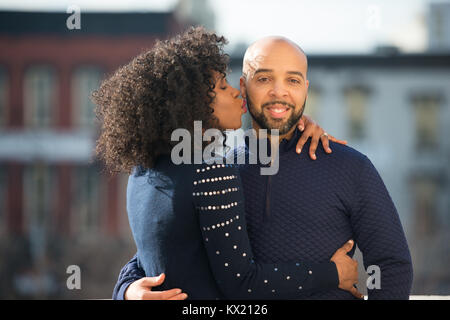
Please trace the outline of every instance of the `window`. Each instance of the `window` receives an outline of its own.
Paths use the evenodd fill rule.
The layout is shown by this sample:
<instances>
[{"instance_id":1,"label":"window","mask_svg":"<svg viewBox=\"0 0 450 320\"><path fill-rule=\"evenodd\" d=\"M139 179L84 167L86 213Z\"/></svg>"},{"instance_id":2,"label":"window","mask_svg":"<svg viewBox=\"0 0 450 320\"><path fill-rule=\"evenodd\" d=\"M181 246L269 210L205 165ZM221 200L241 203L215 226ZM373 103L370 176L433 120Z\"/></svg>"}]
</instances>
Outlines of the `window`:
<instances>
[{"instance_id":1,"label":"window","mask_svg":"<svg viewBox=\"0 0 450 320\"><path fill-rule=\"evenodd\" d=\"M93 91L99 87L102 74L100 68L93 66L86 66L76 69L72 78L71 92L72 102L72 118L75 125L85 128L86 127L92 127L95 118L94 113L95 104L92 101L90 97Z\"/></svg>"},{"instance_id":2,"label":"window","mask_svg":"<svg viewBox=\"0 0 450 320\"><path fill-rule=\"evenodd\" d=\"M421 238L436 234L439 224L438 205L438 200L439 180L433 176L422 176L418 177L414 177L413 179L414 211L414 230L417 237Z\"/></svg>"},{"instance_id":3,"label":"window","mask_svg":"<svg viewBox=\"0 0 450 320\"><path fill-rule=\"evenodd\" d=\"M24 200L25 222L25 230L27 230L30 240L32 254L34 258L38 258L45 254L47 246L47 237L51 229L54 198L58 195L54 193L54 170L48 164L39 162L25 168L24 177Z\"/></svg>"},{"instance_id":4,"label":"window","mask_svg":"<svg viewBox=\"0 0 450 320\"><path fill-rule=\"evenodd\" d=\"M8 82L6 70L2 67L0 65L0 128L4 127L6 125L7 121L7 116L8 92L9 88L8 86Z\"/></svg>"},{"instance_id":5,"label":"window","mask_svg":"<svg viewBox=\"0 0 450 320\"><path fill-rule=\"evenodd\" d=\"M308 97L307 99L304 113L310 116L312 119L317 120L318 118L320 107L320 93L318 89L312 88L310 87L308 90Z\"/></svg>"},{"instance_id":6,"label":"window","mask_svg":"<svg viewBox=\"0 0 450 320\"><path fill-rule=\"evenodd\" d=\"M56 89L55 72L50 66L32 66L25 72L24 87L25 124L32 128L46 128L52 125L56 99Z\"/></svg>"},{"instance_id":7,"label":"window","mask_svg":"<svg viewBox=\"0 0 450 320\"><path fill-rule=\"evenodd\" d=\"M100 170L94 166L80 166L75 168L73 172L74 176L72 180L74 184L72 189L73 201L72 214L71 212L73 226L74 230L80 233L94 233L100 231L100 203L101 199L100 194Z\"/></svg>"},{"instance_id":8,"label":"window","mask_svg":"<svg viewBox=\"0 0 450 320\"><path fill-rule=\"evenodd\" d=\"M347 107L349 138L355 140L360 140L365 138L366 134L366 122L368 90L364 88L360 87L352 87L345 89L344 94Z\"/></svg>"},{"instance_id":9,"label":"window","mask_svg":"<svg viewBox=\"0 0 450 320\"><path fill-rule=\"evenodd\" d=\"M428 150L438 148L439 112L439 99L437 95L419 95L413 97L412 102L414 107L415 119L416 149L419 150L427 149Z\"/></svg>"}]
</instances>

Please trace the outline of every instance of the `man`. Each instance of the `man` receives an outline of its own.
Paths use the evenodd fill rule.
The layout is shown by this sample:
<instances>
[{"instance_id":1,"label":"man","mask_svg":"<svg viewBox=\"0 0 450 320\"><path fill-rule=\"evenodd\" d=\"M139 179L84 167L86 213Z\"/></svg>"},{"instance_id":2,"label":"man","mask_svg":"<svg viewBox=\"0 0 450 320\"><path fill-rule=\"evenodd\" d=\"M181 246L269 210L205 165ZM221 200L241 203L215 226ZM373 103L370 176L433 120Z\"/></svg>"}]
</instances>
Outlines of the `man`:
<instances>
[{"instance_id":1,"label":"man","mask_svg":"<svg viewBox=\"0 0 450 320\"><path fill-rule=\"evenodd\" d=\"M327 261L339 247L349 239L354 239L363 253L365 269L374 264L380 271L380 284L367 292L369 299L408 299L412 281L412 265L409 250L397 212L385 186L373 165L368 158L350 147L333 144L333 155L329 157L317 157L317 161L312 161L306 156L296 154L295 143L302 135L296 125L305 108L309 83L307 79L307 59L300 47L285 38L269 37L258 41L249 47L244 57L243 74L240 80L241 92L247 103L254 129L279 129L279 172L273 176L260 174L261 164L240 166L240 170L244 191L248 232L255 258L264 263L275 263L283 261L306 260L317 263ZM144 275L133 259L122 271L114 294L120 291L122 295L129 283ZM349 292L336 288L309 295L309 299L351 299L355 297ZM319 147L317 153L324 155L325 151ZM353 255L354 247L348 254Z\"/></svg>"}]
</instances>

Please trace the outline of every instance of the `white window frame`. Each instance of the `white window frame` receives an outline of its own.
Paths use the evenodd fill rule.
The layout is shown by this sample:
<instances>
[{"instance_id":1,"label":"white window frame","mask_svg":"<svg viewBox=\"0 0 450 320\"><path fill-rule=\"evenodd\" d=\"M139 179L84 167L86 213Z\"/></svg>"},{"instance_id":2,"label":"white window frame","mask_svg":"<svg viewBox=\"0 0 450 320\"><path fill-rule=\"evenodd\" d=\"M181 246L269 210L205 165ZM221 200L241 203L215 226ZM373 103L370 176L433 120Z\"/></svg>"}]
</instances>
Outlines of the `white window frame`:
<instances>
[{"instance_id":1,"label":"white window frame","mask_svg":"<svg viewBox=\"0 0 450 320\"><path fill-rule=\"evenodd\" d=\"M80 66L74 69L71 79L71 94L72 116L73 123L76 127L87 128L92 128L95 122L95 115L94 111L95 105L91 99L91 95L94 90L98 89L101 81L103 72L101 67L92 65L83 65L85 66Z\"/></svg>"},{"instance_id":2,"label":"white window frame","mask_svg":"<svg viewBox=\"0 0 450 320\"><path fill-rule=\"evenodd\" d=\"M24 105L25 125L34 129L41 129L50 127L56 123L57 115L57 96L58 92L55 69L51 66L47 65L34 65L27 68L24 77Z\"/></svg>"}]
</instances>

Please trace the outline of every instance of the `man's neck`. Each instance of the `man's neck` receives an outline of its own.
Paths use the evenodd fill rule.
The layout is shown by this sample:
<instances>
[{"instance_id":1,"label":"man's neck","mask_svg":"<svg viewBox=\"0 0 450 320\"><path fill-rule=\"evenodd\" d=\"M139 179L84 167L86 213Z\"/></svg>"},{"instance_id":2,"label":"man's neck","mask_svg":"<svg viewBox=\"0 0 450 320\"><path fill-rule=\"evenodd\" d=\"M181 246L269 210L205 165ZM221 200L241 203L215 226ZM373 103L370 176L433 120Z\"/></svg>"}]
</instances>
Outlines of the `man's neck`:
<instances>
[{"instance_id":1,"label":"man's neck","mask_svg":"<svg viewBox=\"0 0 450 320\"><path fill-rule=\"evenodd\" d=\"M294 125L286 134L277 136L279 137L278 142L279 144L283 139L290 140L292 137L296 127ZM261 128L252 118L252 127L256 130L256 134L258 138L259 136L259 129L261 129ZM270 128L267 133L270 140L272 141L272 137L270 134Z\"/></svg>"}]
</instances>

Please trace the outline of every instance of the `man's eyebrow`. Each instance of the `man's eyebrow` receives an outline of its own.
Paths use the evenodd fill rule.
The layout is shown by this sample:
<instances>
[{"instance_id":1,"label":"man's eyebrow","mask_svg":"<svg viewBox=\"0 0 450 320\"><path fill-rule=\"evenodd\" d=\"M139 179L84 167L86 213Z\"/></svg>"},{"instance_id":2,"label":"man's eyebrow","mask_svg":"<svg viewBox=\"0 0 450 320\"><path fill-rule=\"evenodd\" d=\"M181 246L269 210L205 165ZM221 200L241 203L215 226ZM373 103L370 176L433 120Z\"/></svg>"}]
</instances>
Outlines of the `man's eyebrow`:
<instances>
[{"instance_id":1,"label":"man's eyebrow","mask_svg":"<svg viewBox=\"0 0 450 320\"><path fill-rule=\"evenodd\" d=\"M257 69L254 74L255 76L257 73L272 72L273 72L273 69ZM304 80L304 74L303 76L302 72L298 71L287 71L288 74L292 74L301 76Z\"/></svg>"},{"instance_id":2,"label":"man's eyebrow","mask_svg":"<svg viewBox=\"0 0 450 320\"><path fill-rule=\"evenodd\" d=\"M289 71L286 73L291 74L298 75L302 77L304 80L304 76L301 72L297 71Z\"/></svg>"},{"instance_id":3,"label":"man's eyebrow","mask_svg":"<svg viewBox=\"0 0 450 320\"><path fill-rule=\"evenodd\" d=\"M257 73L272 72L273 72L273 69L257 69L254 74L256 75Z\"/></svg>"}]
</instances>

